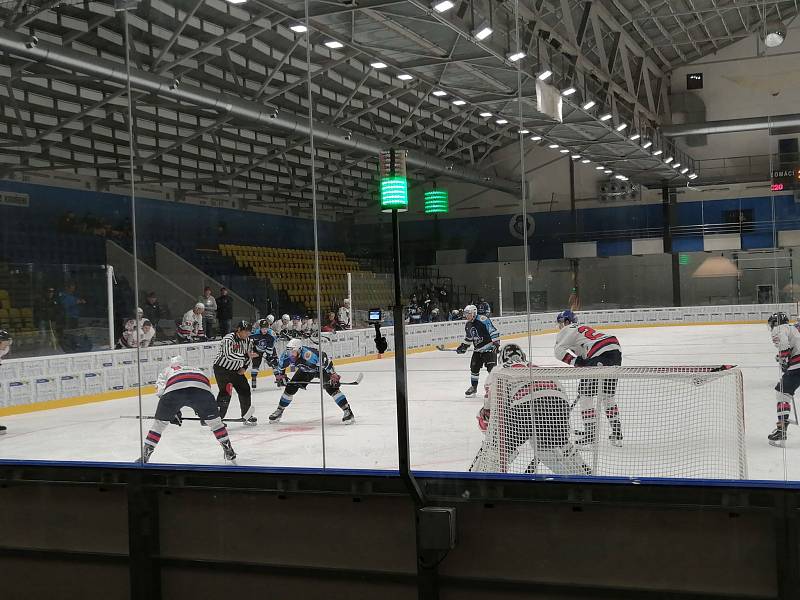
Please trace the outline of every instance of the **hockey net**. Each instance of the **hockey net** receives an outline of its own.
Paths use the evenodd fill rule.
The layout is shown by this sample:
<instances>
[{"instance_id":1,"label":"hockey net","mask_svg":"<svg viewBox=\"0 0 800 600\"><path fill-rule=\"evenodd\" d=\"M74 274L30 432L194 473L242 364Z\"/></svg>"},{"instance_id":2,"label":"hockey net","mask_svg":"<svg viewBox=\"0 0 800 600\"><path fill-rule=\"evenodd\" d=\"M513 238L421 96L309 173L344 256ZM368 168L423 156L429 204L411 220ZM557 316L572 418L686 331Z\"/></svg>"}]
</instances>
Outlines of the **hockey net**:
<instances>
[{"instance_id":1,"label":"hockey net","mask_svg":"<svg viewBox=\"0 0 800 600\"><path fill-rule=\"evenodd\" d=\"M744 405L742 375L736 367L629 367L539 368L518 365L511 368L496 369L491 378L488 392L491 412L483 443L470 470L481 472L647 477L744 479L747 475L744 429ZM595 435L593 440L580 435L592 421L591 410L594 410ZM622 435L622 441L614 439L615 418Z\"/></svg>"}]
</instances>

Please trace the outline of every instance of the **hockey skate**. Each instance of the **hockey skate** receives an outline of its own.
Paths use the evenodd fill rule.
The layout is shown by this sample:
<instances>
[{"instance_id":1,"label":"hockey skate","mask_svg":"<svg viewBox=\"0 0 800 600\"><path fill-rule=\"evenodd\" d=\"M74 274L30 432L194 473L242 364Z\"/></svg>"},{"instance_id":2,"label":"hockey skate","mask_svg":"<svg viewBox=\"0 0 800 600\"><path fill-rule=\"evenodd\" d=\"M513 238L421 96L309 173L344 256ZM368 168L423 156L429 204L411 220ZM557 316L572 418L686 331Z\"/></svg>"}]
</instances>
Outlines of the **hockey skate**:
<instances>
[{"instance_id":1,"label":"hockey skate","mask_svg":"<svg viewBox=\"0 0 800 600\"><path fill-rule=\"evenodd\" d=\"M251 388L252 390L256 390L257 388L257 376L252 376L251 379Z\"/></svg>"},{"instance_id":2,"label":"hockey skate","mask_svg":"<svg viewBox=\"0 0 800 600\"><path fill-rule=\"evenodd\" d=\"M471 385L465 392L465 397L473 397L476 395L477 391L476 387Z\"/></svg>"},{"instance_id":3,"label":"hockey skate","mask_svg":"<svg viewBox=\"0 0 800 600\"><path fill-rule=\"evenodd\" d=\"M344 424L349 425L355 423L355 418L352 411L349 407L344 410L342 421Z\"/></svg>"},{"instance_id":4,"label":"hockey skate","mask_svg":"<svg viewBox=\"0 0 800 600\"><path fill-rule=\"evenodd\" d=\"M256 426L257 424L257 418L254 416L252 416L248 418L243 420L243 425L248 426Z\"/></svg>"},{"instance_id":5,"label":"hockey skate","mask_svg":"<svg viewBox=\"0 0 800 600\"><path fill-rule=\"evenodd\" d=\"M138 462L140 461L144 463L148 463L150 458L154 451L155 447L149 444L143 444L142 454Z\"/></svg>"},{"instance_id":6,"label":"hockey skate","mask_svg":"<svg viewBox=\"0 0 800 600\"><path fill-rule=\"evenodd\" d=\"M622 443L623 437L621 429L621 423L618 421L612 421L610 423L612 431L608 438L611 444L616 447L621 447Z\"/></svg>"},{"instance_id":7,"label":"hockey skate","mask_svg":"<svg viewBox=\"0 0 800 600\"><path fill-rule=\"evenodd\" d=\"M785 443L787 438L787 433L788 423L778 423L775 429L772 433L768 435L769 444L776 447L785 447Z\"/></svg>"},{"instance_id":8,"label":"hockey skate","mask_svg":"<svg viewBox=\"0 0 800 600\"><path fill-rule=\"evenodd\" d=\"M269 417L269 422L272 423L276 423L280 421L284 411L284 408L279 406Z\"/></svg>"},{"instance_id":9,"label":"hockey skate","mask_svg":"<svg viewBox=\"0 0 800 600\"><path fill-rule=\"evenodd\" d=\"M0 425L0 435L2 435L6 433L7 431L7 427Z\"/></svg>"},{"instance_id":10,"label":"hockey skate","mask_svg":"<svg viewBox=\"0 0 800 600\"><path fill-rule=\"evenodd\" d=\"M227 461L234 461L237 457L236 453L232 447L231 443L228 439L228 441L222 442L221 446L222 444L224 455L224 459Z\"/></svg>"}]
</instances>

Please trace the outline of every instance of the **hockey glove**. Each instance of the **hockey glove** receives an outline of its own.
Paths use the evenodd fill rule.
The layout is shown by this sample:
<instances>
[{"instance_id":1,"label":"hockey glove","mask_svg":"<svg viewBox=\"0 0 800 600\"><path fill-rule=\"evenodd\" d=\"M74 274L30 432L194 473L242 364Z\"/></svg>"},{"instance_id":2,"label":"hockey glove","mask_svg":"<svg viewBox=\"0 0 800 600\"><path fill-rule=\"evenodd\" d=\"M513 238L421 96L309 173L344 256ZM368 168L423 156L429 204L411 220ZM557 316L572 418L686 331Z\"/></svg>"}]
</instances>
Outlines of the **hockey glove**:
<instances>
[{"instance_id":1,"label":"hockey glove","mask_svg":"<svg viewBox=\"0 0 800 600\"><path fill-rule=\"evenodd\" d=\"M341 377L338 373L332 372L329 376L329 386L333 389L338 390L341 385L340 381Z\"/></svg>"},{"instance_id":2,"label":"hockey glove","mask_svg":"<svg viewBox=\"0 0 800 600\"><path fill-rule=\"evenodd\" d=\"M182 426L182 421L183 421L181 412L179 411L170 421L171 424L179 426Z\"/></svg>"},{"instance_id":3,"label":"hockey glove","mask_svg":"<svg viewBox=\"0 0 800 600\"><path fill-rule=\"evenodd\" d=\"M282 372L276 372L275 375L276 383L280 385L286 385L287 381L287 376Z\"/></svg>"},{"instance_id":4,"label":"hockey glove","mask_svg":"<svg viewBox=\"0 0 800 600\"><path fill-rule=\"evenodd\" d=\"M587 361L581 357L580 356L576 356L574 361L573 363L575 367L582 367L587 365Z\"/></svg>"},{"instance_id":5,"label":"hockey glove","mask_svg":"<svg viewBox=\"0 0 800 600\"><path fill-rule=\"evenodd\" d=\"M478 425L482 432L487 430L490 417L490 409L486 408L481 408L477 416Z\"/></svg>"},{"instance_id":6,"label":"hockey glove","mask_svg":"<svg viewBox=\"0 0 800 600\"><path fill-rule=\"evenodd\" d=\"M457 347L456 351L458 354L462 354L466 353L466 352L469 347L470 346L466 343L462 343Z\"/></svg>"}]
</instances>

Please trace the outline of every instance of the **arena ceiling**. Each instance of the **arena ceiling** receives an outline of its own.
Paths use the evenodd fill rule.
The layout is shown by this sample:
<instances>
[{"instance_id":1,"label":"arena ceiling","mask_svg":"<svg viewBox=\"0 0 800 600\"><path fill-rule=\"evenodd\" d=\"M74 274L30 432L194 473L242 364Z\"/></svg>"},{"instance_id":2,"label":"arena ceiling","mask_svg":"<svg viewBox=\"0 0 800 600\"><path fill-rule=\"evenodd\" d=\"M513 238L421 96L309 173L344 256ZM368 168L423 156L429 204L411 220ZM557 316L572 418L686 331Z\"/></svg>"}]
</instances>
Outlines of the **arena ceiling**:
<instances>
[{"instance_id":1,"label":"arena ceiling","mask_svg":"<svg viewBox=\"0 0 800 600\"><path fill-rule=\"evenodd\" d=\"M408 148L411 172L419 179L455 178L510 192L519 190L518 177L490 158L495 151L524 138L525 149L547 144L645 185L682 184L692 172L693 160L658 132L661 116L667 112L669 71L759 31L768 18L791 19L799 12L796 1L636 0L453 0L451 9L439 13L428 0L312 0L308 35L296 29L306 19L303 0L249 0L235 5L222 0L127 0L129 10L117 12L113 3L30 0L0 0L0 177L18 178L32 172L70 173L97 178L101 186L116 187L130 181L129 128L135 133L134 178L143 185L195 196L234 198L255 204L309 208L315 183L321 210L351 213L367 205L376 188L377 148ZM563 99L561 123L538 109L536 84L545 69L553 72L546 82L556 90L576 89ZM125 14L129 28L134 120L129 123L125 78ZM312 178L309 108L313 109L315 182ZM473 33L488 25L492 34L480 41ZM677 169L663 161L669 155L682 165ZM308 71L311 79L312 105L308 105ZM514 52L524 52L524 59L510 60Z\"/></svg>"}]
</instances>

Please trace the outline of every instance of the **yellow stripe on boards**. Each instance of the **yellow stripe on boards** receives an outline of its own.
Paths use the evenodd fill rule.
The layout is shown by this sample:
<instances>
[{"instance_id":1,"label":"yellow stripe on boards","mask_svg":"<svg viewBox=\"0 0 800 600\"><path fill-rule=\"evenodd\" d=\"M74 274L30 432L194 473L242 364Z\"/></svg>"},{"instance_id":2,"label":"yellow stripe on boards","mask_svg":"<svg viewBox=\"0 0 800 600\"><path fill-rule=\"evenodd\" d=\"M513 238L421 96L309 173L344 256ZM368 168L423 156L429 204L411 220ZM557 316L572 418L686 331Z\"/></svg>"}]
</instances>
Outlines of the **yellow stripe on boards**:
<instances>
[{"instance_id":1,"label":"yellow stripe on boards","mask_svg":"<svg viewBox=\"0 0 800 600\"><path fill-rule=\"evenodd\" d=\"M116 390L96 394L15 406L0 409L0 416L14 415L75 406L132 397L137 396L138 392L135 388L124 390ZM628 323L613 325L602 324L602 329L623 329L665 327L762 324L763 321L743 320L741 321L706 322L654 323L650 324ZM395 352L387 352L382 355L374 354L363 356L338 359L334 361L336 365L351 364L394 357ZM414 354L432 351L436 349L436 344L423 347L408 349L406 354ZM532 336L537 336L558 333L558 328L530 332ZM502 337L507 340L525 338L529 336L526 332ZM155 386L149 386L142 387L142 395L154 394ZM456 348L460 343L450 343L443 346L449 348ZM261 374L268 376L273 375L272 369L267 369ZM216 383L215 378L209 378L212 384Z\"/></svg>"}]
</instances>

